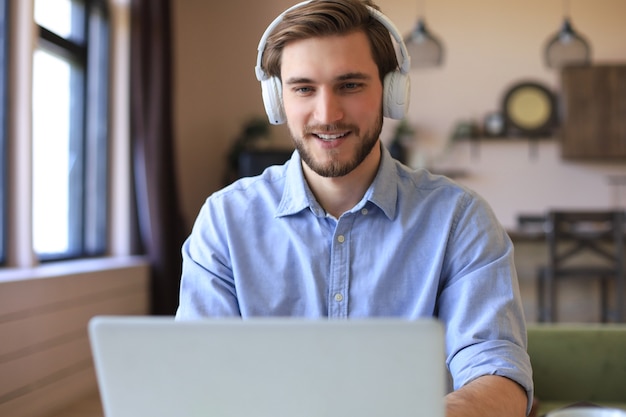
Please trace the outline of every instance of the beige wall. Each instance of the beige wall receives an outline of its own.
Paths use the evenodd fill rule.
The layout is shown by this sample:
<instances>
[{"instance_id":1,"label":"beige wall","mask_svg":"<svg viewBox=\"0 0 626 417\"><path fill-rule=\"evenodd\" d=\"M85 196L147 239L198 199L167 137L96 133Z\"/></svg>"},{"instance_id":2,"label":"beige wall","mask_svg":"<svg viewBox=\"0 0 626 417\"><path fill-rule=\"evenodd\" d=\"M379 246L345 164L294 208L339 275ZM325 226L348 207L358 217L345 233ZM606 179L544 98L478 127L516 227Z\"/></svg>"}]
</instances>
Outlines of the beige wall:
<instances>
[{"instance_id":1,"label":"beige wall","mask_svg":"<svg viewBox=\"0 0 626 417\"><path fill-rule=\"evenodd\" d=\"M509 86L524 79L537 80L558 91L558 73L543 66L541 53L546 39L561 26L563 1L557 0L433 0L429 1L379 0L378 4L404 34L411 30L418 14L418 4L424 4L427 24L446 44L445 66L438 68L412 72L412 103L408 119L419 128L418 156L411 163L448 167L458 166L469 172L468 178L459 180L476 189L490 201L503 223L510 225L517 210L516 202L510 202L510 191L499 182L484 181L495 169L488 158L479 163L466 157L463 150L447 153L443 151L454 124L461 120L473 118L481 119L487 112L500 109L502 97ZM176 95L175 118L183 209L188 223L192 222L203 200L222 185L222 175L229 144L239 131L240 124L252 116L263 115L260 88L253 71L258 40L268 23L284 9L293 4L292 0L255 1L235 0L220 2L201 0L177 0L174 4ZM570 0L570 12L573 24L592 42L594 62L626 61L626 25L622 22L626 12L626 0ZM546 190L521 196L521 201L530 202L524 211L540 210L550 204L543 199L553 188L567 194L569 174L554 151L548 144L549 150L543 160L542 172L555 179ZM512 165L519 171L514 178L524 178L526 171L537 171L524 146L520 147L491 150L488 144L485 152L505 167ZM607 172L603 166L590 172L583 166L583 183L593 188ZM592 199L603 205L611 204L611 190L605 186ZM273 129L280 141L288 141L284 126ZM624 165L611 165L607 173L625 172ZM388 121L383 132L384 141L396 122ZM518 190L532 189L532 184L516 183ZM572 196L564 195L563 203L578 204Z\"/></svg>"}]
</instances>

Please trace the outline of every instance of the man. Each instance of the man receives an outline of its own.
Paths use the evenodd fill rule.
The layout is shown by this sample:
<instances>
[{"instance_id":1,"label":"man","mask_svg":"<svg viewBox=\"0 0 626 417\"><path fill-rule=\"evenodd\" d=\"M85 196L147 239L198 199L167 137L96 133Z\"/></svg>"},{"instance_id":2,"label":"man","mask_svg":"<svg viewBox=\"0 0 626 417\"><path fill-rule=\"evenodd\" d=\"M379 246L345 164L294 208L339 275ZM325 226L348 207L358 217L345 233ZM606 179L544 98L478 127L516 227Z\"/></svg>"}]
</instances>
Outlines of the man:
<instances>
[{"instance_id":1,"label":"man","mask_svg":"<svg viewBox=\"0 0 626 417\"><path fill-rule=\"evenodd\" d=\"M291 9L270 25L268 36L261 39L258 74L263 83L265 103L271 122L286 121L297 150L285 165L270 168L258 177L242 179L208 198L182 251L184 259L178 320L213 316L294 316L344 318L379 316L413 318L436 316L445 324L447 364L456 389L446 396L447 416L523 416L532 397L531 367L525 349L525 325L514 264L512 243L485 202L471 191L424 170L413 171L393 160L379 140L384 114L400 118L396 104L403 106L402 78L388 27L371 3L358 0L314 0Z\"/></svg>"}]
</instances>

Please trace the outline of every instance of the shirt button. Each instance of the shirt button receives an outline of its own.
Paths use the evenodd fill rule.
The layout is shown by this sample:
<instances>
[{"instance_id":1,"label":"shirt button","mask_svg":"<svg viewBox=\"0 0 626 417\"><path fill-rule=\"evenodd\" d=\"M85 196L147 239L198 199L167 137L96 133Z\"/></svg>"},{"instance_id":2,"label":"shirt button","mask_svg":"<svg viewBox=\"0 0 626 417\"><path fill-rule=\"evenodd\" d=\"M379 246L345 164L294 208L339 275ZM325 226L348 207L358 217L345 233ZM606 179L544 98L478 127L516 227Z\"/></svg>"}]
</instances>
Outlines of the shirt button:
<instances>
[{"instance_id":1,"label":"shirt button","mask_svg":"<svg viewBox=\"0 0 626 417\"><path fill-rule=\"evenodd\" d=\"M367 215L368 213L368 209L364 208L361 210L362 215Z\"/></svg>"},{"instance_id":2,"label":"shirt button","mask_svg":"<svg viewBox=\"0 0 626 417\"><path fill-rule=\"evenodd\" d=\"M344 243L345 239L344 235L339 235L337 238L338 242L340 243Z\"/></svg>"},{"instance_id":3,"label":"shirt button","mask_svg":"<svg viewBox=\"0 0 626 417\"><path fill-rule=\"evenodd\" d=\"M336 293L334 297L335 299L335 301L339 302L343 301L343 295L340 293Z\"/></svg>"}]
</instances>

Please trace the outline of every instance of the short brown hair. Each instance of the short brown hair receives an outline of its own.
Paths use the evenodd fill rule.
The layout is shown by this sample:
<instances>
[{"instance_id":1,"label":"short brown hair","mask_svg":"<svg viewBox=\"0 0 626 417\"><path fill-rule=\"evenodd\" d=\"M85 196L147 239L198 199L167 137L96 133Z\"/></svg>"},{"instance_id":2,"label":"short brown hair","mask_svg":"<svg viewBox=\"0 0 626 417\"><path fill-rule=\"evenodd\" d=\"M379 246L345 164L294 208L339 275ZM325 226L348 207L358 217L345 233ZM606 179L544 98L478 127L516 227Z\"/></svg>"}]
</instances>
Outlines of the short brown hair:
<instances>
[{"instance_id":1,"label":"short brown hair","mask_svg":"<svg viewBox=\"0 0 626 417\"><path fill-rule=\"evenodd\" d=\"M283 49L289 42L316 37L339 35L344 35L359 31L363 31L368 37L373 58L377 65L381 82L386 74L398 68L397 56L388 30L382 23L372 16L366 6L379 10L378 6L369 0L311 0L311 1L286 13L268 37L263 53L261 65L266 74L280 78L282 53Z\"/></svg>"}]
</instances>

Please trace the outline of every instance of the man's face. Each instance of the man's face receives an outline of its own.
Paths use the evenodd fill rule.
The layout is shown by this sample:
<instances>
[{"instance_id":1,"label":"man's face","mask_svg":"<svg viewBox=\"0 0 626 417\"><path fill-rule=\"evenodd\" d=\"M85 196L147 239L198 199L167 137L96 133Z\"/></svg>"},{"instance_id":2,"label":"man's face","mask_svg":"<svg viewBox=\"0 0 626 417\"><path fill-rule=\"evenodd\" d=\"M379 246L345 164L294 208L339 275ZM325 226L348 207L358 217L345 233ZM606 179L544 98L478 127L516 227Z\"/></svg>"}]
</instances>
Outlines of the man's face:
<instances>
[{"instance_id":1,"label":"man's face","mask_svg":"<svg viewBox=\"0 0 626 417\"><path fill-rule=\"evenodd\" d=\"M360 31L348 35L311 38L292 42L286 45L282 54L281 74L285 112L292 137L304 163L319 175L326 177L339 177L348 174L363 162L377 143L382 127L382 88L377 67L373 59L366 35Z\"/></svg>"}]
</instances>

